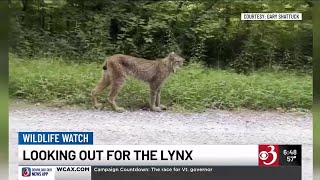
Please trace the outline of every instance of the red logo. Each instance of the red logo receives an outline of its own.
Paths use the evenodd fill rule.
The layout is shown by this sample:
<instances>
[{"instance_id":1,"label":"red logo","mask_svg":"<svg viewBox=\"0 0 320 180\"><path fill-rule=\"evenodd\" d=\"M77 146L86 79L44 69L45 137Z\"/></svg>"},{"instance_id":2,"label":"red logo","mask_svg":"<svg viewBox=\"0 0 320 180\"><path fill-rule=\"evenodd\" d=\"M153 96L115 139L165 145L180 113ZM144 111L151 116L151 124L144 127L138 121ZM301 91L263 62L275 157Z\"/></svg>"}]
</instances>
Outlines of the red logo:
<instances>
[{"instance_id":1,"label":"red logo","mask_svg":"<svg viewBox=\"0 0 320 180\"><path fill-rule=\"evenodd\" d=\"M31 169L29 167L26 167L22 168L22 176L25 177L30 177L31 173Z\"/></svg>"},{"instance_id":2,"label":"red logo","mask_svg":"<svg viewBox=\"0 0 320 180\"><path fill-rule=\"evenodd\" d=\"M259 145L259 166L278 166L279 164L279 145Z\"/></svg>"}]
</instances>

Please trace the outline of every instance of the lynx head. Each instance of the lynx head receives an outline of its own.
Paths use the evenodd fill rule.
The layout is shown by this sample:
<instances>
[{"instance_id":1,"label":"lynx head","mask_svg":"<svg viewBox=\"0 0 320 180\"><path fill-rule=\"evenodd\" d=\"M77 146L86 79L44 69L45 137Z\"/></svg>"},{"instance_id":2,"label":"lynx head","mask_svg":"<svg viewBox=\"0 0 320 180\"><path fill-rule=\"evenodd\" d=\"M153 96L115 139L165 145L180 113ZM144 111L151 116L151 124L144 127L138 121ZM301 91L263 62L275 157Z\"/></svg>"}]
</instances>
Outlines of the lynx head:
<instances>
[{"instance_id":1,"label":"lynx head","mask_svg":"<svg viewBox=\"0 0 320 180\"><path fill-rule=\"evenodd\" d=\"M168 56L168 59L170 63L170 66L173 72L175 73L177 69L178 69L182 66L184 61L185 61L185 59L181 57L177 54L175 52L171 52Z\"/></svg>"}]
</instances>

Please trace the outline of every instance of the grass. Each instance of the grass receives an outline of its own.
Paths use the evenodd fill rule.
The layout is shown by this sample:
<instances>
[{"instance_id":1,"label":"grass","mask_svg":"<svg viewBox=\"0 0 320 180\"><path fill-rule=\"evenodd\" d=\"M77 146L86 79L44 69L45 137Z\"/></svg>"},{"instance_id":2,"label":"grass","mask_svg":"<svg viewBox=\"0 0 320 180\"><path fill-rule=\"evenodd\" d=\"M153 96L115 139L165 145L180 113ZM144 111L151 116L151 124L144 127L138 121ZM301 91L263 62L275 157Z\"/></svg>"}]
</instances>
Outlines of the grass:
<instances>
[{"instance_id":1,"label":"grass","mask_svg":"<svg viewBox=\"0 0 320 180\"><path fill-rule=\"evenodd\" d=\"M199 64L189 64L183 68L176 74L170 77L165 84L162 91L162 103L176 110L180 109L193 111L202 110L209 108L230 109L238 108L257 109L267 110L268 109L311 109L312 103L312 77L306 74L298 75L287 72L256 72L248 76L234 73L227 71L209 69ZM9 61L10 72L9 75L9 90L10 98L22 98L32 102L61 102L65 104L90 105L90 92L100 76L101 63L67 63L61 60L53 59L23 60L12 56ZM148 102L149 95L148 86L141 82L134 80L129 80L119 94L117 101L122 107L136 109L145 106ZM99 97L104 103L107 91Z\"/></svg>"}]
</instances>

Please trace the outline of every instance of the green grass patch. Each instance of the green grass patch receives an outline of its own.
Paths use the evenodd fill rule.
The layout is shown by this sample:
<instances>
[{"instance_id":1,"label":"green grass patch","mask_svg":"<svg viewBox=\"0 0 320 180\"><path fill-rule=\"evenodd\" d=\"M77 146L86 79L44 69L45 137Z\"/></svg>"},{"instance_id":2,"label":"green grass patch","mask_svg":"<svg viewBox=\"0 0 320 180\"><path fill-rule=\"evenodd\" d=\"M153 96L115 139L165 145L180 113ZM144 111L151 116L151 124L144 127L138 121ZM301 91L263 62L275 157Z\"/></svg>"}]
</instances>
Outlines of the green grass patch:
<instances>
[{"instance_id":1,"label":"green grass patch","mask_svg":"<svg viewBox=\"0 0 320 180\"><path fill-rule=\"evenodd\" d=\"M297 108L306 109L311 109L312 103L312 85L311 76L306 74L299 75L287 72L256 72L248 76L220 70L214 70L203 66L199 64L189 64L181 69L177 74L173 74L166 82L162 90L162 104L166 105L175 109L192 110L201 110L209 108L230 109L238 108L259 109L263 110L280 108L285 109ZM48 103L56 101L60 101L67 104L90 105L90 92L101 75L101 63L66 63L61 60L51 59L23 60L12 56L9 62L10 69L9 78L9 92L11 98L21 98L26 99L32 102L44 102ZM128 80L118 97L117 101L122 107L136 109L144 106L148 104L149 94L148 86L144 83L134 80ZM107 91L99 97L101 102L105 102L106 95Z\"/></svg>"}]
</instances>

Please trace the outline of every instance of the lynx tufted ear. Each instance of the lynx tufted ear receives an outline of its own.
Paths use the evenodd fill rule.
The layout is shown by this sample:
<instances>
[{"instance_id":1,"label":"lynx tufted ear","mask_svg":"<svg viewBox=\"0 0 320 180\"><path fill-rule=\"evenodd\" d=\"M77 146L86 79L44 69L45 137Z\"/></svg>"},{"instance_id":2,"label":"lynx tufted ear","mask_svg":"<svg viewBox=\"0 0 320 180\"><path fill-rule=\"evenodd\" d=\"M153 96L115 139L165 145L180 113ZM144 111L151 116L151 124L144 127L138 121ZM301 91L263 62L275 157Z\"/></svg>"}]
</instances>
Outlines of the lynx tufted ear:
<instances>
[{"instance_id":1,"label":"lynx tufted ear","mask_svg":"<svg viewBox=\"0 0 320 180\"><path fill-rule=\"evenodd\" d=\"M172 51L169 55L169 60L173 61L174 59L174 57L175 53L173 52Z\"/></svg>"}]
</instances>

